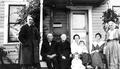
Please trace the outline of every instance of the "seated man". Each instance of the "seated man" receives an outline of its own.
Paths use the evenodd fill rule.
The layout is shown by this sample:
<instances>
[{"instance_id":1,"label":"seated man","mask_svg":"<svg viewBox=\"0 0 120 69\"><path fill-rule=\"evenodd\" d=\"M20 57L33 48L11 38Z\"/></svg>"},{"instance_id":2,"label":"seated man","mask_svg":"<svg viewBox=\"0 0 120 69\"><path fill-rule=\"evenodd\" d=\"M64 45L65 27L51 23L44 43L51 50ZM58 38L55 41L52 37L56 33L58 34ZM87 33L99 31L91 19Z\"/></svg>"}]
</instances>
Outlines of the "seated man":
<instances>
[{"instance_id":1,"label":"seated man","mask_svg":"<svg viewBox=\"0 0 120 69\"><path fill-rule=\"evenodd\" d=\"M58 65L57 56L57 44L54 40L53 42L53 36L50 32L47 36L47 41L44 41L42 45L41 52L42 57L44 61L46 61L48 68L49 69L58 69Z\"/></svg>"}]
</instances>

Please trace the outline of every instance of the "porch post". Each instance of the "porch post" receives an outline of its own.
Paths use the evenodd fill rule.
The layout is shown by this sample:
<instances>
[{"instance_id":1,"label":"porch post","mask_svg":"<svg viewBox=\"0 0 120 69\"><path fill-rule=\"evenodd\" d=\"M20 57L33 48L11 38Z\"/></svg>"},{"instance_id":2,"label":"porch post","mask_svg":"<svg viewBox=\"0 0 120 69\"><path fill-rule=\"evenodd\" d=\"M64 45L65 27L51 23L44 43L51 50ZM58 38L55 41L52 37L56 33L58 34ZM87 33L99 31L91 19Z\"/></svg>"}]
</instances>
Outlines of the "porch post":
<instances>
[{"instance_id":1,"label":"porch post","mask_svg":"<svg viewBox=\"0 0 120 69\"><path fill-rule=\"evenodd\" d=\"M50 32L53 33L53 27L52 27L54 20L54 11L52 7L50 10Z\"/></svg>"},{"instance_id":2,"label":"porch post","mask_svg":"<svg viewBox=\"0 0 120 69\"><path fill-rule=\"evenodd\" d=\"M43 0L40 0L40 22L39 26L40 24L39 28L41 39L40 38L39 50L39 55L41 51L41 48L43 37L42 38L43 34ZM42 60L41 54L40 56L40 60Z\"/></svg>"}]
</instances>

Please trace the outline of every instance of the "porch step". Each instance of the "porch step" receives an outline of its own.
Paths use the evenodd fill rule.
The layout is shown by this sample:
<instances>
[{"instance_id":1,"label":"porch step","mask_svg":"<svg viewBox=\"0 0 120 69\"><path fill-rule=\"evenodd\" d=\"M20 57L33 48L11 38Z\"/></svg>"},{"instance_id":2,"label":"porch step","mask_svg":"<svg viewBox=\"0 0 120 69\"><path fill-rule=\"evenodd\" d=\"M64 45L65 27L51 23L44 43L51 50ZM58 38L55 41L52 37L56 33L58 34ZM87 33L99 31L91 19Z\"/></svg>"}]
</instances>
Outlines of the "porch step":
<instances>
[{"instance_id":1,"label":"porch step","mask_svg":"<svg viewBox=\"0 0 120 69\"><path fill-rule=\"evenodd\" d=\"M18 64L12 64L8 63L2 64L1 63L0 61L0 69L20 69L20 65ZM46 62L42 61L40 61L41 69L49 69L47 67ZM5 62L5 61L4 60L4 62Z\"/></svg>"},{"instance_id":2,"label":"porch step","mask_svg":"<svg viewBox=\"0 0 120 69\"><path fill-rule=\"evenodd\" d=\"M20 65L16 64L0 64L0 69L20 69Z\"/></svg>"},{"instance_id":3,"label":"porch step","mask_svg":"<svg viewBox=\"0 0 120 69\"><path fill-rule=\"evenodd\" d=\"M21 69L20 65L16 64L3 64L5 65L0 64L0 69ZM41 69L49 69L46 67L41 67Z\"/></svg>"}]
</instances>

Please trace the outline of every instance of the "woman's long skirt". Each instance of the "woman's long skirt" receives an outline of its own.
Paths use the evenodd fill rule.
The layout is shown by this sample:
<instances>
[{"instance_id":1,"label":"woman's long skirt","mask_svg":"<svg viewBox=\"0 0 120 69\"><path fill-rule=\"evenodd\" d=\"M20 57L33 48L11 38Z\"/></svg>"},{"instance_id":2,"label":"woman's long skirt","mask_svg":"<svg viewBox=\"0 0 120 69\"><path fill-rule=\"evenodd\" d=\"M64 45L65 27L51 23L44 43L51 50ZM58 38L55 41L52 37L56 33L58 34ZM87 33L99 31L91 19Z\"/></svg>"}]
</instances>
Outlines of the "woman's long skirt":
<instances>
[{"instance_id":1,"label":"woman's long skirt","mask_svg":"<svg viewBox=\"0 0 120 69\"><path fill-rule=\"evenodd\" d=\"M102 57L101 56L103 55L98 52L96 52L91 55L92 59L92 66L96 67L97 66L103 69L104 68L104 64L102 60Z\"/></svg>"},{"instance_id":2,"label":"woman's long skirt","mask_svg":"<svg viewBox=\"0 0 120 69\"><path fill-rule=\"evenodd\" d=\"M119 41L114 40L112 41L107 42L107 44L105 52L107 60L107 63L108 69L120 69L120 46Z\"/></svg>"}]
</instances>

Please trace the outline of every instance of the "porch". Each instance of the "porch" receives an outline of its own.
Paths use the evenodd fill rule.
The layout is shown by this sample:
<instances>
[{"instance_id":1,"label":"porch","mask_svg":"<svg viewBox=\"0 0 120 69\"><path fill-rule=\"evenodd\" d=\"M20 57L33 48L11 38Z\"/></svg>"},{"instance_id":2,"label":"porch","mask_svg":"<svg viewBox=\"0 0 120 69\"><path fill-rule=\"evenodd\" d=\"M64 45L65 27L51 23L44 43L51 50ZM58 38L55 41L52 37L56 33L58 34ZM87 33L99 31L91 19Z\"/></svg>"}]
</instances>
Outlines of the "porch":
<instances>
[{"instance_id":1,"label":"porch","mask_svg":"<svg viewBox=\"0 0 120 69\"><path fill-rule=\"evenodd\" d=\"M59 36L64 33L67 34L68 40L68 41L72 42L72 38L74 34L79 34L81 38L81 40L85 41L87 47L89 51L90 52L92 45L92 41L94 40L93 37L94 37L93 35L98 31L100 31L100 33L104 34L104 32L102 26L102 19L99 18L101 18L103 13L107 8L106 1L108 0L56 0L58 1L54 0L44 0L43 4L43 8L45 11L46 16L44 17L43 24L41 21L41 25L43 25L44 26L39 28L42 29L43 35L43 39L44 39L46 34L50 32L55 36L55 40L59 41L60 40Z\"/></svg>"}]
</instances>

